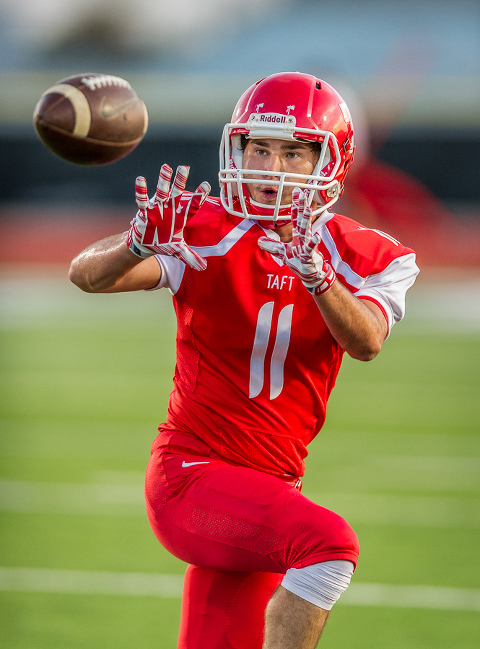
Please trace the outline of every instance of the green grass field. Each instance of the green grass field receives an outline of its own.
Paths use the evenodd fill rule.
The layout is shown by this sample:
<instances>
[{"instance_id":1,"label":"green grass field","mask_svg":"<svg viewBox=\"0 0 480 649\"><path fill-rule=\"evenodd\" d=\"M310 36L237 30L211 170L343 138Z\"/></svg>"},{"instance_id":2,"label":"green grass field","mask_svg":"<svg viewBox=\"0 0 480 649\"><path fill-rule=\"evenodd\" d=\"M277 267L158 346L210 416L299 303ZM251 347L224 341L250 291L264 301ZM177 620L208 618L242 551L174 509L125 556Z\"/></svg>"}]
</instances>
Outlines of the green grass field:
<instances>
[{"instance_id":1,"label":"green grass field","mask_svg":"<svg viewBox=\"0 0 480 649\"><path fill-rule=\"evenodd\" d=\"M143 474L157 426L164 418L174 365L174 319L166 292L101 296L84 295L61 277L48 277L34 271L29 275L0 278L1 329L0 548L0 646L4 649L128 649L174 649L179 620L181 576L185 567L161 548L150 531L143 507ZM381 355L368 365L346 359L331 400L326 426L310 449L304 494L344 515L357 531L361 545L360 562L351 587L333 611L321 644L325 649L476 649L480 644L480 572L478 554L480 543L480 314L478 310L478 283L442 287L420 283L412 291L407 319L395 328Z\"/></svg>"}]
</instances>

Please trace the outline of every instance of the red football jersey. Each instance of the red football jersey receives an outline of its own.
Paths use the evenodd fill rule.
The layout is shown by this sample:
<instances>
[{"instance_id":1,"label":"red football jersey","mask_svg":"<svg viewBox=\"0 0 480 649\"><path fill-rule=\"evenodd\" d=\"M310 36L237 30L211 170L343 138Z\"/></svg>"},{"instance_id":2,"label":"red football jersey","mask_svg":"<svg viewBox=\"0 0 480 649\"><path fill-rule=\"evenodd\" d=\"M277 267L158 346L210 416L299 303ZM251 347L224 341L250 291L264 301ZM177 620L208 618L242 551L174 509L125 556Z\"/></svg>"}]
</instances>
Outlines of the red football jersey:
<instances>
[{"instance_id":1,"label":"red football jersey","mask_svg":"<svg viewBox=\"0 0 480 649\"><path fill-rule=\"evenodd\" d=\"M303 475L307 446L325 423L327 402L341 365L343 351L331 335L313 298L298 278L278 260L257 245L258 237L266 235L278 239L276 233L265 229L256 221L240 219L228 214L217 199L209 198L187 225L184 239L209 262L206 271L197 272L173 257L156 256L162 268L162 279L158 288L169 287L172 293L177 317L177 362L166 422L159 429L186 430L198 436L217 453L228 461L275 474ZM414 252L384 233L369 229L346 217L327 213L314 223L313 231L321 231L321 251L336 271L338 279L356 296L374 301L383 311L390 327L404 315L405 294L418 272Z\"/></svg>"}]
</instances>

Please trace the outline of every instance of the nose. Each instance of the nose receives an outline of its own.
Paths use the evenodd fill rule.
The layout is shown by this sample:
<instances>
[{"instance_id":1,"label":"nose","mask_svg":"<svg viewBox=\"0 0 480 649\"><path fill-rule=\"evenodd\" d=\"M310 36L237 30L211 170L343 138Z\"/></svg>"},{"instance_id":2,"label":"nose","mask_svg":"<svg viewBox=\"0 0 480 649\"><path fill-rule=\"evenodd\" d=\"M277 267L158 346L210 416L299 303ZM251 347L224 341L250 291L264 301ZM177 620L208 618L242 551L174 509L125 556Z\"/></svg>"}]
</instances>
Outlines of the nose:
<instances>
[{"instance_id":1,"label":"nose","mask_svg":"<svg viewBox=\"0 0 480 649\"><path fill-rule=\"evenodd\" d=\"M278 173L282 171L282 164L281 157L276 154L272 154L268 157L268 161L266 161L265 168L266 171L271 171L275 173ZM275 178L273 177L267 176L270 178Z\"/></svg>"}]
</instances>

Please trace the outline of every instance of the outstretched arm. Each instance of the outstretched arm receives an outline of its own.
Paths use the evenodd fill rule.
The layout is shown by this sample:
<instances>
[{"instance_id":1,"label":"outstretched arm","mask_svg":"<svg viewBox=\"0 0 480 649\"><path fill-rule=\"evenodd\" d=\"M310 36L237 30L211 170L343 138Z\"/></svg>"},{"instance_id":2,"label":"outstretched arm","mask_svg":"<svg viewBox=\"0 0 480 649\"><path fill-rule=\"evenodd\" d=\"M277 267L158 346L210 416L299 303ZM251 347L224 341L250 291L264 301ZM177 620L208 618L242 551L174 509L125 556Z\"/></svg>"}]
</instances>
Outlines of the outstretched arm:
<instances>
[{"instance_id":1,"label":"outstretched arm","mask_svg":"<svg viewBox=\"0 0 480 649\"><path fill-rule=\"evenodd\" d=\"M296 187L292 195L292 209L293 235L291 243L282 243L262 236L259 240L260 247L281 259L302 281L313 297L331 333L340 346L353 358L365 361L372 360L378 353L388 332L388 325L380 308L372 302L355 297L337 280L334 270L324 259L318 249L321 235L311 233L311 210L307 203L305 194Z\"/></svg>"},{"instance_id":2,"label":"outstretched arm","mask_svg":"<svg viewBox=\"0 0 480 649\"><path fill-rule=\"evenodd\" d=\"M162 165L155 195L151 200L148 198L146 180L139 176L136 181L136 201L139 208L128 233L114 235L91 245L73 260L70 268L69 279L85 292L111 292L132 291L153 288L158 285L161 277L161 268L153 255L158 254L174 256L198 271L206 268L206 261L187 245L183 237L183 231L188 219L195 214L206 198L210 190L209 183L203 182L194 193L183 194L190 168L183 166L178 167L171 188L170 184L172 169L167 165Z\"/></svg>"},{"instance_id":3,"label":"outstretched arm","mask_svg":"<svg viewBox=\"0 0 480 649\"><path fill-rule=\"evenodd\" d=\"M77 256L71 263L69 274L69 279L82 290L89 293L134 291L153 288L159 283L161 276L161 270L160 266L154 257L143 260L130 251L127 245L127 233L112 236L92 244Z\"/></svg>"}]
</instances>

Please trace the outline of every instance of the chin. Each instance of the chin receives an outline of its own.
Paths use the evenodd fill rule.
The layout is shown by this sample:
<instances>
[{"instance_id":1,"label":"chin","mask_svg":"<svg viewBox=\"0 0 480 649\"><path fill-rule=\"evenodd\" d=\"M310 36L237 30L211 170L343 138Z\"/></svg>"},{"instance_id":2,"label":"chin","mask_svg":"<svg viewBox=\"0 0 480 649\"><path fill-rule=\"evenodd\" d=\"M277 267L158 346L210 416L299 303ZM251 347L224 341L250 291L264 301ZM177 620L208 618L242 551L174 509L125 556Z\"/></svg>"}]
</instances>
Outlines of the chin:
<instances>
[{"instance_id":1,"label":"chin","mask_svg":"<svg viewBox=\"0 0 480 649\"><path fill-rule=\"evenodd\" d=\"M256 202L265 205L270 206L273 208L275 206L277 198L276 196L268 195L266 196L262 194L258 194L256 195L251 195L251 199Z\"/></svg>"}]
</instances>

